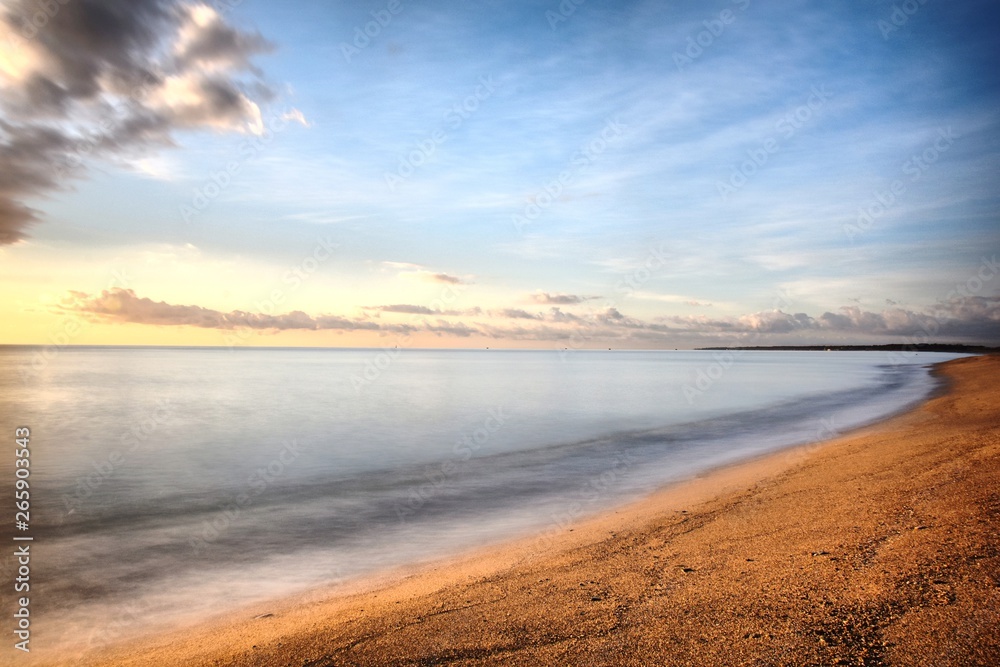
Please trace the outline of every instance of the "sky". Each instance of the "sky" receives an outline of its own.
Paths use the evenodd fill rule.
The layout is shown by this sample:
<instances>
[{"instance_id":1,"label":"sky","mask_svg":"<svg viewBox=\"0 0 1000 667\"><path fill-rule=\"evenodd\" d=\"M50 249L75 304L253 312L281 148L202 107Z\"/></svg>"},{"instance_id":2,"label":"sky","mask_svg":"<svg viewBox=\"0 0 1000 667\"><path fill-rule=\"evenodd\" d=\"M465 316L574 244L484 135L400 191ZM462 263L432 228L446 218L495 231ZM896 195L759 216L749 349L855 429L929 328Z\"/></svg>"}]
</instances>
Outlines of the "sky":
<instances>
[{"instance_id":1,"label":"sky","mask_svg":"<svg viewBox=\"0 0 1000 667\"><path fill-rule=\"evenodd\" d=\"M656 1L212 0L0 0L0 344L423 347L682 349L708 346L952 342L1000 345L1000 20L995 2L921 0L832 3L785 0Z\"/></svg>"}]
</instances>

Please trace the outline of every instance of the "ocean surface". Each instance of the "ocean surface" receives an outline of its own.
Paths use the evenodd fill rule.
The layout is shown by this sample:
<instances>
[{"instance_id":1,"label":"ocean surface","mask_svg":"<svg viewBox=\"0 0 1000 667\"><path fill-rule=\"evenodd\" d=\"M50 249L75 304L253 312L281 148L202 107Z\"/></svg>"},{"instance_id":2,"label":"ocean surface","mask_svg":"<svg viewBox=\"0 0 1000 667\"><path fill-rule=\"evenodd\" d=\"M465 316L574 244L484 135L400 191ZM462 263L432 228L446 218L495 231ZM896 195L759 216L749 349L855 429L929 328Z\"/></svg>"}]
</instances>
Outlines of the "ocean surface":
<instances>
[{"instance_id":1,"label":"ocean surface","mask_svg":"<svg viewBox=\"0 0 1000 667\"><path fill-rule=\"evenodd\" d=\"M15 532L12 509L0 532L8 546L14 533L32 535L31 604L33 650L84 651L169 623L188 622L254 603L526 534L536 534L540 545L571 522L717 465L798 444L820 441L899 412L927 398L937 387L928 366L961 355L869 352L759 352L497 351L0 347L0 416L10 445L0 463L0 488L12 498L14 429L31 428L31 519L28 533ZM9 545L0 556L4 610L15 608L10 589L16 570Z\"/></svg>"}]
</instances>

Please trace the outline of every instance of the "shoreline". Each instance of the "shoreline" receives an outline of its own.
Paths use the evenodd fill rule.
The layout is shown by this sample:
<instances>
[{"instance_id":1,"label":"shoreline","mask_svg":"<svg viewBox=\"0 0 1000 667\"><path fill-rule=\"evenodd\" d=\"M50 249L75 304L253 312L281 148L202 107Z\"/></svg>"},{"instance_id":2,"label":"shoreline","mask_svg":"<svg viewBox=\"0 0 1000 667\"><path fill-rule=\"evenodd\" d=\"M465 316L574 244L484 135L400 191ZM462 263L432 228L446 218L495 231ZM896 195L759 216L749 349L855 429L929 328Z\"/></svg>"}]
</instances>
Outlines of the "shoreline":
<instances>
[{"instance_id":1,"label":"shoreline","mask_svg":"<svg viewBox=\"0 0 1000 667\"><path fill-rule=\"evenodd\" d=\"M461 664L503 664L507 659L527 660L526 664L572 664L590 655L600 665L613 658L609 646L620 645L624 655L672 656L666 645L650 649L669 636L676 648L704 639L676 632L677 617L664 628L646 618L661 607L695 619L705 616L677 603L690 598L689 582L707 577L724 590L751 573L759 559L719 563L718 543L754 550L761 535L721 533L722 542L690 537L721 522L739 532L735 518L746 514L747 503L765 504L761 496L792 477L808 477L810 468L844 450L874 445L874 441L900 441L931 430L942 405L962 401L990 403L974 389L1000 368L1000 357L970 357L936 365L933 372L945 382L924 402L910 410L827 441L797 446L724 466L671 485L627 505L575 521L552 539L537 535L369 577L350 584L317 589L302 598L256 605L213 621L209 627L168 632L111 648L104 654L74 658L71 663L96 665L191 664L275 665L408 664L434 659ZM844 561L827 539L810 552L808 566ZM772 525L762 536L807 530L786 517L783 529ZM699 657L698 664L733 664L736 655L754 655L743 651L718 654L719 663ZM809 648L832 655L849 642L825 641ZM761 643L763 632L747 632L733 643ZM939 437L953 438L963 425L952 422ZM996 425L999 400L984 408ZM574 576L572 564L586 563L587 575ZM983 632L1000 630L995 614ZM677 549L693 539L697 548ZM1000 603L1000 577L993 592ZM780 569L788 565L777 559L771 564ZM992 443L993 462L1000 446ZM879 474L878 465L864 474ZM826 631L816 637L834 637Z\"/></svg>"}]
</instances>

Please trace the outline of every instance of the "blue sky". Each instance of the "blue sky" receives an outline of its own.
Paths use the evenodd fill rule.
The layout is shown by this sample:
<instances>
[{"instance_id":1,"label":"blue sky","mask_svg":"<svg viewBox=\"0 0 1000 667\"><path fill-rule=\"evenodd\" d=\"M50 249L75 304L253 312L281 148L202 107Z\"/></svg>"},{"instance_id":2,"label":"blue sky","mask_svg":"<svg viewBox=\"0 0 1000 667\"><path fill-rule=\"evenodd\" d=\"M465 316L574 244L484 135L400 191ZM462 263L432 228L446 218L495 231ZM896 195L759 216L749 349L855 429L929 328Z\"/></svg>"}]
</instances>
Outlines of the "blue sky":
<instances>
[{"instance_id":1,"label":"blue sky","mask_svg":"<svg viewBox=\"0 0 1000 667\"><path fill-rule=\"evenodd\" d=\"M261 35L270 47L248 46L217 69L237 84L249 103L224 118L179 115L156 141L119 142L114 150L95 151L71 180L11 197L39 212L15 242L2 247L4 275L23 333L8 342L36 342L68 315L94 325L80 341L223 344L237 326L246 344L385 344L400 337L418 345L681 347L746 342L753 344L948 341L1000 343L998 161L997 8L989 2L864 2L833 6L816 2L405 2L246 2L209 16L239 36ZM318 242L336 246L330 257L311 265ZM108 273L120 269L128 278L109 288ZM282 297L268 313L267 300L277 288ZM284 280L298 266L300 280Z\"/></svg>"}]
</instances>

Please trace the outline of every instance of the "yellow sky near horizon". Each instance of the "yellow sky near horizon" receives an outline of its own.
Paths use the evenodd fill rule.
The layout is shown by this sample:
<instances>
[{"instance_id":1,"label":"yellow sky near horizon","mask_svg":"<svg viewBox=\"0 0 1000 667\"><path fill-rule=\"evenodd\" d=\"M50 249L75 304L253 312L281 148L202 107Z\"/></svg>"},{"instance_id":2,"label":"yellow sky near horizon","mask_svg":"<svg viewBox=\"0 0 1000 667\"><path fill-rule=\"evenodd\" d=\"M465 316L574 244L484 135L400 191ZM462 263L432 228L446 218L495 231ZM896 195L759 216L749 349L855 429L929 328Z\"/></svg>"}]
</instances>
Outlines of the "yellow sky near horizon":
<instances>
[{"instance_id":1,"label":"yellow sky near horizon","mask_svg":"<svg viewBox=\"0 0 1000 667\"><path fill-rule=\"evenodd\" d=\"M206 259L194 245L176 246L159 245L84 252L66 247L48 247L28 240L0 250L0 344L57 345L82 345L301 346L380 347L402 335L392 332L333 330L239 331L193 326L107 321L66 310L73 292L98 297L102 292L119 289L133 290L155 302L211 309L224 313L239 311L257 314L282 315L295 311L352 318L369 317L402 325L415 319L411 315L391 313L381 314L371 308L398 303L433 304L449 286L428 279L427 272L410 267L367 266L359 272L332 262L313 273L294 272L246 258ZM473 347L490 343L485 337L473 343L457 338L444 343L431 332L411 336L420 346ZM454 287L456 308L471 285ZM489 289L477 288L480 297L490 302Z\"/></svg>"},{"instance_id":2,"label":"yellow sky near horizon","mask_svg":"<svg viewBox=\"0 0 1000 667\"><path fill-rule=\"evenodd\" d=\"M394 332L310 330L293 330L274 333L265 331L227 330L189 326L163 326L129 323L104 323L91 321L79 315L37 312L17 312L5 319L0 331L0 345L33 345L61 347L95 345L122 346L259 347L283 347L428 348L480 349L484 348L529 349L561 349L565 346L555 342L499 340L482 336L455 337L438 335L428 332L418 332L407 335ZM604 349L601 344L588 344L583 346Z\"/></svg>"},{"instance_id":3,"label":"yellow sky near horizon","mask_svg":"<svg viewBox=\"0 0 1000 667\"><path fill-rule=\"evenodd\" d=\"M569 337L580 321L545 321L556 336L544 339L492 336L493 332L543 323L529 318L558 310L592 317L606 309L609 300L565 304L539 302L539 293L513 293L469 276L450 276L407 263L387 262L344 263L337 258L321 263L308 273L299 266L276 266L251 258L206 256L197 246L158 244L85 250L30 240L0 250L0 344L33 345L98 345L380 347L475 348L604 348L608 343L601 337L576 336L573 340L562 340L557 331L564 330ZM339 328L240 329L184 324L183 317L227 315L236 312L284 318L297 311L317 320L327 316L358 324L378 325L382 330ZM127 290L132 311L118 314L115 293ZM84 312L80 306L97 302L110 312ZM170 312L167 318L148 312L158 307ZM425 312L392 311L398 308L425 308ZM408 326L426 330L406 333L399 328ZM642 311L642 303L631 303L631 312ZM479 329L461 329L474 321ZM643 347L641 340L627 347ZM138 302L146 311L133 310Z\"/></svg>"}]
</instances>

